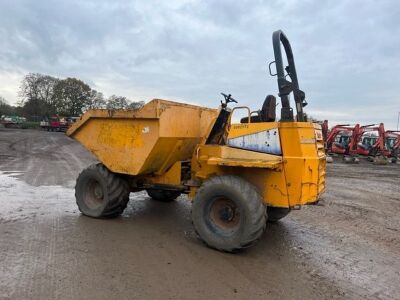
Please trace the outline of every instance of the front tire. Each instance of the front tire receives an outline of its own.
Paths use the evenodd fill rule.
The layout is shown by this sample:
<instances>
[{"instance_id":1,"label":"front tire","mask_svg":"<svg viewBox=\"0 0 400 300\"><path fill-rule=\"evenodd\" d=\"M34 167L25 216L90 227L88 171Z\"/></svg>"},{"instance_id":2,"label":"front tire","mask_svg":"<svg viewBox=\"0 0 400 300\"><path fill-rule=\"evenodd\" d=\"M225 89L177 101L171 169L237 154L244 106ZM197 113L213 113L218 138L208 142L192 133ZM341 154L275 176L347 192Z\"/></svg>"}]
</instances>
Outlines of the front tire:
<instances>
[{"instance_id":1,"label":"front tire","mask_svg":"<svg viewBox=\"0 0 400 300\"><path fill-rule=\"evenodd\" d=\"M200 237L208 246L222 251L233 252L252 246L262 235L266 227L266 211L262 198L257 191L255 187L240 177L228 175L229 176L219 176L213 177L207 181L200 187L193 201L192 208L192 220L196 231Z\"/></svg>"},{"instance_id":2,"label":"front tire","mask_svg":"<svg viewBox=\"0 0 400 300\"><path fill-rule=\"evenodd\" d=\"M129 190L127 182L120 176L110 171L102 164L98 163L90 166L80 173L77 179L75 190L76 201L80 211L87 216L97 218L111 218L120 215L126 207L129 200Z\"/></svg>"}]
</instances>

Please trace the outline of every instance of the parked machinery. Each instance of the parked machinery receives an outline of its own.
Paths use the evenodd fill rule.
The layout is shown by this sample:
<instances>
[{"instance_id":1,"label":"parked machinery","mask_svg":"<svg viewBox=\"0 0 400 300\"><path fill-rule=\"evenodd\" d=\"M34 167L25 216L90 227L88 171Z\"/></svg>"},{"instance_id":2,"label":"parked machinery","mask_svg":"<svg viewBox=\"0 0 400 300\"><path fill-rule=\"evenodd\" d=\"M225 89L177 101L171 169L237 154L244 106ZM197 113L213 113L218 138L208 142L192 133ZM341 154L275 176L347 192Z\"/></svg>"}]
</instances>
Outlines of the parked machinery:
<instances>
[{"instance_id":1,"label":"parked machinery","mask_svg":"<svg viewBox=\"0 0 400 300\"><path fill-rule=\"evenodd\" d=\"M371 126L374 126L375 124L360 126L360 123L353 126L349 124L344 124L342 125L337 125L332 128L329 133L326 140L326 149L327 153L337 154L342 156L345 162L358 162L358 152L359 144L364 133L370 130Z\"/></svg>"},{"instance_id":2,"label":"parked machinery","mask_svg":"<svg viewBox=\"0 0 400 300\"><path fill-rule=\"evenodd\" d=\"M8 116L2 115L0 118L0 124L1 124L6 128L24 128L24 125L26 121L27 121L25 117L13 116Z\"/></svg>"},{"instance_id":3,"label":"parked machinery","mask_svg":"<svg viewBox=\"0 0 400 300\"><path fill-rule=\"evenodd\" d=\"M57 115L55 115L49 118L45 117L40 123L40 127L45 130L49 131L66 132L69 127L79 119L78 117L61 117Z\"/></svg>"},{"instance_id":4,"label":"parked machinery","mask_svg":"<svg viewBox=\"0 0 400 300\"><path fill-rule=\"evenodd\" d=\"M327 153L329 154L342 155L345 160L345 156L349 154L349 147L354 130L360 125L352 126L348 124L343 124L341 125L337 125L332 128L329 132L326 138L325 143L325 148ZM333 159L331 158L327 160L332 163Z\"/></svg>"},{"instance_id":5,"label":"parked machinery","mask_svg":"<svg viewBox=\"0 0 400 300\"><path fill-rule=\"evenodd\" d=\"M358 143L357 152L357 154L367 156L369 156L371 152L372 147L374 146L378 138L378 137L375 133L371 132L367 132L361 137L361 141L362 142Z\"/></svg>"},{"instance_id":6,"label":"parked machinery","mask_svg":"<svg viewBox=\"0 0 400 300\"><path fill-rule=\"evenodd\" d=\"M400 131L399 131L390 130L385 132L385 146L387 150L388 150L393 161L393 162L397 162L400 157Z\"/></svg>"},{"instance_id":7,"label":"parked machinery","mask_svg":"<svg viewBox=\"0 0 400 300\"><path fill-rule=\"evenodd\" d=\"M385 155L385 135L384 124L380 123L378 127L376 124L370 126L367 130L360 134L359 141L357 141L357 154L365 156L370 156L374 157L378 155Z\"/></svg>"},{"instance_id":8,"label":"parked machinery","mask_svg":"<svg viewBox=\"0 0 400 300\"><path fill-rule=\"evenodd\" d=\"M399 156L400 148L400 131L385 131L383 123L378 124L372 124L360 126L359 123L352 127L348 124L338 125L334 126L329 132L328 128L328 121L324 121L322 127L324 134L326 152L329 154L334 154L343 155L344 160L347 162L357 162L359 156L367 157L372 161L379 163L385 163L387 158L391 161L396 161Z\"/></svg>"},{"instance_id":9,"label":"parked machinery","mask_svg":"<svg viewBox=\"0 0 400 300\"><path fill-rule=\"evenodd\" d=\"M385 131L383 122L378 125L379 126L371 127L369 129L371 133L367 133L362 136L360 143L358 143L357 154L367 156L371 159L369 160L379 163L393 162L397 161L398 143L398 136L395 131ZM371 134L375 132L378 134Z\"/></svg>"}]
</instances>

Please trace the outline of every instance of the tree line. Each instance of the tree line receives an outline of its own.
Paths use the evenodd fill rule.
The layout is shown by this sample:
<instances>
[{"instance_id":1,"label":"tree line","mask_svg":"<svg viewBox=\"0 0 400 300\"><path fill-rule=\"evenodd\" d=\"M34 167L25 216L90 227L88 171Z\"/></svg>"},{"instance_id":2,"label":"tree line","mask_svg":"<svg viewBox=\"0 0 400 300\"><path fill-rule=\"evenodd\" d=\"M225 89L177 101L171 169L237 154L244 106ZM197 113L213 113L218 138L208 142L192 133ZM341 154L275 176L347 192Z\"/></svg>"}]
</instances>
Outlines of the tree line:
<instances>
[{"instance_id":1,"label":"tree line","mask_svg":"<svg viewBox=\"0 0 400 300\"><path fill-rule=\"evenodd\" d=\"M78 116L90 109L137 109L144 105L143 101L137 102L131 101L125 97L113 95L106 99L101 92L96 91L83 81L76 78L71 78L61 79L47 75L36 73L29 73L23 79L20 86L18 95L20 100L17 106L10 106L4 98L0 96L0 115L20 115L28 118L35 117L42 117L55 115L68 116Z\"/></svg>"}]
</instances>

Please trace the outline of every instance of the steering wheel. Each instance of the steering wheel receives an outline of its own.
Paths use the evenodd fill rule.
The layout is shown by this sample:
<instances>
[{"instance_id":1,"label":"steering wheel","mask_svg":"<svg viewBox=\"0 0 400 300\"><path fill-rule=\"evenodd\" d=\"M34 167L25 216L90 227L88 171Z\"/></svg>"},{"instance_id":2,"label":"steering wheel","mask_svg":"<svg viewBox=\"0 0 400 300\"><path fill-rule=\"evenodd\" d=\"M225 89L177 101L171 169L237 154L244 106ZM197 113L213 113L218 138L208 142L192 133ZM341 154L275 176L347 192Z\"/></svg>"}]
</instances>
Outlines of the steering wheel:
<instances>
[{"instance_id":1,"label":"steering wheel","mask_svg":"<svg viewBox=\"0 0 400 300\"><path fill-rule=\"evenodd\" d=\"M220 94L225 98L225 103L227 104L231 102L238 103L236 100L231 97L231 94L227 95L223 93Z\"/></svg>"}]
</instances>

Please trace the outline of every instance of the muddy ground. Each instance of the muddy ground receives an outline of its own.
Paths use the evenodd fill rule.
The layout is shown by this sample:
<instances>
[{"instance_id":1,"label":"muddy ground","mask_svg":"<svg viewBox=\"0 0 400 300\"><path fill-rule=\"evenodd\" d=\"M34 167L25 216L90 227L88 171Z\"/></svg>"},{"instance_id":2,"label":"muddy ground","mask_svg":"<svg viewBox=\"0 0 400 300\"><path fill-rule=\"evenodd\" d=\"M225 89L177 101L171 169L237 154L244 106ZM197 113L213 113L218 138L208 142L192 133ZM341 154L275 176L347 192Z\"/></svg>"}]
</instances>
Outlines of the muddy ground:
<instances>
[{"instance_id":1,"label":"muddy ground","mask_svg":"<svg viewBox=\"0 0 400 300\"><path fill-rule=\"evenodd\" d=\"M182 196L174 203L160 203L150 200L145 193L131 194L131 200L122 217L110 220L98 220L81 216L74 202L74 181L80 171L96 160L80 146L63 134L26 130L0 129L0 299L223 299L400 299L400 165L375 166L365 162L355 165L336 163L328 165L328 190L318 205L308 206L291 214L276 224L269 224L263 238L255 247L236 255L221 253L207 248L195 237L190 219L190 204Z\"/></svg>"}]
</instances>

